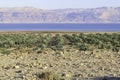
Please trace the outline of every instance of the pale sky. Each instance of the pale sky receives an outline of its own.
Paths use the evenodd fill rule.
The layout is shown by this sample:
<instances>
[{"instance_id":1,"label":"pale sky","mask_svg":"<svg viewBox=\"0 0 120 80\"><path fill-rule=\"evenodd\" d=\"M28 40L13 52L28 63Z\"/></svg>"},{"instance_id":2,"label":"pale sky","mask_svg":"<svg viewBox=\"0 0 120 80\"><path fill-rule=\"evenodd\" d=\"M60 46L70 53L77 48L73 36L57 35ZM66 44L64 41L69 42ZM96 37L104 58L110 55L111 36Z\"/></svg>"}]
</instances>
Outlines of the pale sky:
<instances>
[{"instance_id":1,"label":"pale sky","mask_svg":"<svg viewBox=\"0 0 120 80\"><path fill-rule=\"evenodd\" d=\"M44 9L56 9L71 8L89 8L104 7L120 7L120 0L0 0L0 7L34 7Z\"/></svg>"}]
</instances>

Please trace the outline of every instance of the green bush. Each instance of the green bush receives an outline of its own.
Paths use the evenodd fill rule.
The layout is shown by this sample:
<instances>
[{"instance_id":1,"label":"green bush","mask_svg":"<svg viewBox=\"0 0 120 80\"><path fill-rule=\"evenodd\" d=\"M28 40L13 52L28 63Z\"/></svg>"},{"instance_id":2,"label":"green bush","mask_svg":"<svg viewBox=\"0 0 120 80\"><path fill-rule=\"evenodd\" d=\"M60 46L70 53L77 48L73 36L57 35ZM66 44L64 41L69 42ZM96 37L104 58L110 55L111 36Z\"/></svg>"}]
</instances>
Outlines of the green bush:
<instances>
[{"instance_id":1,"label":"green bush","mask_svg":"<svg viewBox=\"0 0 120 80\"><path fill-rule=\"evenodd\" d=\"M83 44L79 46L79 50L87 51L90 50L89 46L84 44Z\"/></svg>"},{"instance_id":2,"label":"green bush","mask_svg":"<svg viewBox=\"0 0 120 80\"><path fill-rule=\"evenodd\" d=\"M62 50L63 49L64 41L63 36L62 36L58 34L57 34L51 39L50 46L54 46L52 48L54 47L55 50Z\"/></svg>"},{"instance_id":3,"label":"green bush","mask_svg":"<svg viewBox=\"0 0 120 80\"><path fill-rule=\"evenodd\" d=\"M26 47L33 48L37 48L43 50L47 48L50 48L56 50L63 50L63 46L64 46L68 45L72 47L76 47L80 49L81 50L85 50L85 51L90 49L92 47L94 49L109 49L115 51L116 51L120 50L120 48L117 46L120 46L120 33L112 33L110 34L106 33L102 34L98 33L94 34L89 33L87 34L79 33L81 34L72 33L74 34L55 34L55 36L50 34L51 33L36 33L38 34L34 33L26 33L22 34L0 34L0 48L15 48L17 49Z\"/></svg>"},{"instance_id":4,"label":"green bush","mask_svg":"<svg viewBox=\"0 0 120 80\"><path fill-rule=\"evenodd\" d=\"M117 52L120 50L120 47L118 47L114 46L112 49L112 51Z\"/></svg>"}]
</instances>

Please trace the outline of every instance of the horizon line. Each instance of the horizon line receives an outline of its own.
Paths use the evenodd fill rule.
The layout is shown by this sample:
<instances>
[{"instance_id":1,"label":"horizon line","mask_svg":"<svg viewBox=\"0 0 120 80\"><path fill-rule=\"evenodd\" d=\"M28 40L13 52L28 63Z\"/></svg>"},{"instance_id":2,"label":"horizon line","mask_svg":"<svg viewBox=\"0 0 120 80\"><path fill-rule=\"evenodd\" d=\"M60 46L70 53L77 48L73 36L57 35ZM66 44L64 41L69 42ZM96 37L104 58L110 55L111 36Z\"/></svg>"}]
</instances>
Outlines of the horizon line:
<instances>
[{"instance_id":1,"label":"horizon line","mask_svg":"<svg viewBox=\"0 0 120 80\"><path fill-rule=\"evenodd\" d=\"M110 6L106 6L100 7L96 7L90 8L92 7L88 8L58 8L52 9L42 8L30 6L23 6L19 7L0 7L0 9L3 8L30 8L41 9L45 10L43 9L47 10L51 10L64 9L91 9L104 8L120 8L120 6L118 7L116 7L112 6L114 7Z\"/></svg>"}]
</instances>

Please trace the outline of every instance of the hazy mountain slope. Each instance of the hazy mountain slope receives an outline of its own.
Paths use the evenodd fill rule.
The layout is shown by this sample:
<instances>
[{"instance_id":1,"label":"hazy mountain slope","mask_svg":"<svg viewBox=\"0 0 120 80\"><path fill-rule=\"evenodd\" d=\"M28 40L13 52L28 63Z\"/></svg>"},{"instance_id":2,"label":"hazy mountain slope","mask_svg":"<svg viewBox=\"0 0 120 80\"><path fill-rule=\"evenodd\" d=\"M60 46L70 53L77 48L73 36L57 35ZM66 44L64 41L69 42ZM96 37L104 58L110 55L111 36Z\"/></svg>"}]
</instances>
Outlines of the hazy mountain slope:
<instances>
[{"instance_id":1,"label":"hazy mountain slope","mask_svg":"<svg viewBox=\"0 0 120 80\"><path fill-rule=\"evenodd\" d=\"M120 7L114 8L110 8L104 7L100 8L88 9L65 9L49 10L45 10L29 7L25 7L21 8L0 8L0 23L120 23Z\"/></svg>"}]
</instances>

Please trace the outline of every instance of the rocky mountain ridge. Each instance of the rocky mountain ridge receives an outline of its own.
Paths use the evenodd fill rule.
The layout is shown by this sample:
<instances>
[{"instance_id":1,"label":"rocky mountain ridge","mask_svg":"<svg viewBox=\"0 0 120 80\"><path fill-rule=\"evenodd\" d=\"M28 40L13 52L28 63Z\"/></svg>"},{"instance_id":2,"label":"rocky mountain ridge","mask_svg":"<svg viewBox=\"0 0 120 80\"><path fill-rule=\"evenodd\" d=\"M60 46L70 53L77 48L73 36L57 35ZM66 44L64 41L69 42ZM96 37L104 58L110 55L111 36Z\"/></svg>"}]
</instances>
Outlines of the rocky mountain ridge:
<instances>
[{"instance_id":1,"label":"rocky mountain ridge","mask_svg":"<svg viewBox=\"0 0 120 80\"><path fill-rule=\"evenodd\" d=\"M16 8L0 8L0 23L120 23L120 7L112 8L114 7L105 7L97 8L81 9L83 8L77 9L62 9L50 10L44 9L46 10L30 7L18 7Z\"/></svg>"}]
</instances>

